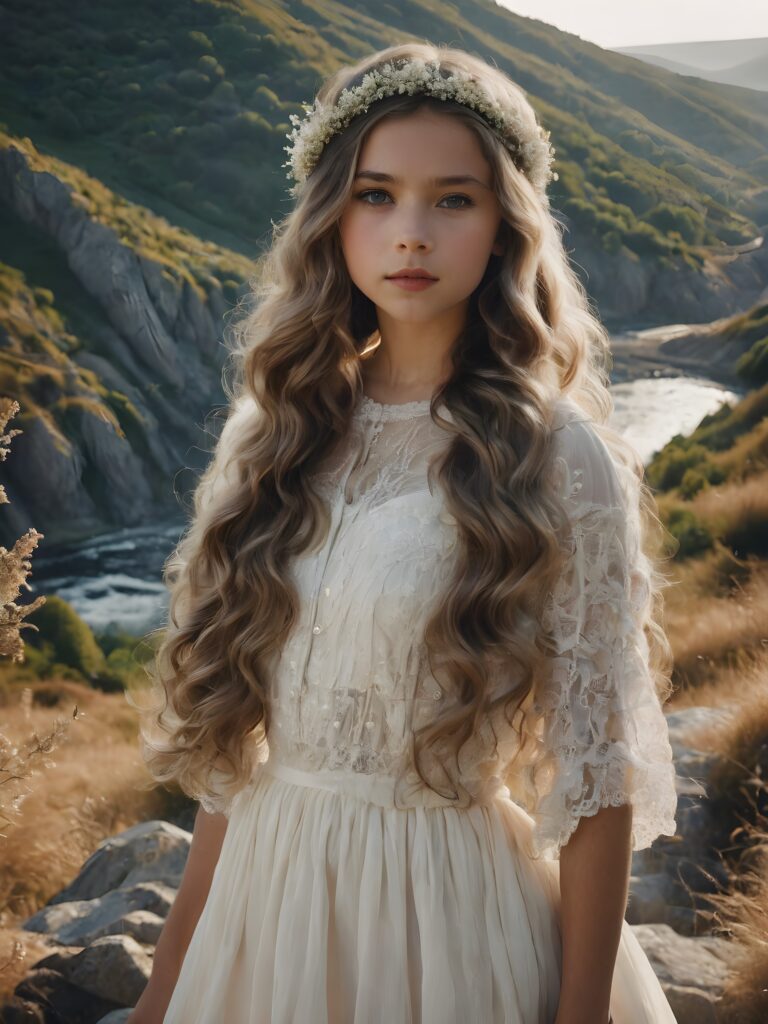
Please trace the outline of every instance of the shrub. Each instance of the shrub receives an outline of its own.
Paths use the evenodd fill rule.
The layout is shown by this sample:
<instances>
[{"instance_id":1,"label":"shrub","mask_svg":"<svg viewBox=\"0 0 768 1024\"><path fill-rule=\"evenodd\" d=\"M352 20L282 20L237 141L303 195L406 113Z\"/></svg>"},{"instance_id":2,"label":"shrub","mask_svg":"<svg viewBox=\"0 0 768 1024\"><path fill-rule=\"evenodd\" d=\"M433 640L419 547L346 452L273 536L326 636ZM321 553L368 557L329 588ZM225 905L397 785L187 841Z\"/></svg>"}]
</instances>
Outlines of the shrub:
<instances>
[{"instance_id":1,"label":"shrub","mask_svg":"<svg viewBox=\"0 0 768 1024\"><path fill-rule=\"evenodd\" d=\"M66 600L57 595L50 595L43 606L36 611L32 619L40 632L34 634L29 643L48 655L49 663L74 669L87 679L92 680L106 668L104 656L90 628Z\"/></svg>"},{"instance_id":2,"label":"shrub","mask_svg":"<svg viewBox=\"0 0 768 1024\"><path fill-rule=\"evenodd\" d=\"M696 210L686 206L680 206L666 202L661 202L646 214L647 221L664 233L668 235L676 231L682 239L691 244L700 244L704 241L705 229L705 223L703 214Z\"/></svg>"},{"instance_id":3,"label":"shrub","mask_svg":"<svg viewBox=\"0 0 768 1024\"><path fill-rule=\"evenodd\" d=\"M686 470L681 481L679 490L682 498L686 500L690 500L703 489L709 485L708 480L700 468L695 468L691 467Z\"/></svg>"},{"instance_id":4,"label":"shrub","mask_svg":"<svg viewBox=\"0 0 768 1024\"><path fill-rule=\"evenodd\" d=\"M736 372L748 382L756 386L761 386L768 383L768 336L753 343L750 349L737 360L735 367Z\"/></svg>"},{"instance_id":5,"label":"shrub","mask_svg":"<svg viewBox=\"0 0 768 1024\"><path fill-rule=\"evenodd\" d=\"M675 507L670 511L667 526L669 531L678 543L677 556L682 559L693 556L709 549L713 546L713 539L707 527L702 524L691 510L680 507Z\"/></svg>"},{"instance_id":6,"label":"shrub","mask_svg":"<svg viewBox=\"0 0 768 1024\"><path fill-rule=\"evenodd\" d=\"M723 483L727 476L720 467L708 462L702 462L696 466L688 468L685 472L680 483L679 492L682 498L689 500L706 487Z\"/></svg>"},{"instance_id":7,"label":"shrub","mask_svg":"<svg viewBox=\"0 0 768 1024\"><path fill-rule=\"evenodd\" d=\"M655 457L647 468L646 474L648 481L653 488L664 491L680 486L687 470L698 466L708 458L708 450L700 444L693 444L681 435L675 435Z\"/></svg>"}]
</instances>

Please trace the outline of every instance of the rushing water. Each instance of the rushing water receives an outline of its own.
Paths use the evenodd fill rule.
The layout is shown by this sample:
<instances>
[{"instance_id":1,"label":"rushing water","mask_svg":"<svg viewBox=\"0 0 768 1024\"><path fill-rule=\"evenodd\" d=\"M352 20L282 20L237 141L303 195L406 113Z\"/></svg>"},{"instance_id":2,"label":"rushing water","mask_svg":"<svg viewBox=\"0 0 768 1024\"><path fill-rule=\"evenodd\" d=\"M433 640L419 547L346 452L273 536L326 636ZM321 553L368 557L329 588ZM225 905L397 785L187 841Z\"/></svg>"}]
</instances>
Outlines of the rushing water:
<instances>
[{"instance_id":1,"label":"rushing water","mask_svg":"<svg viewBox=\"0 0 768 1024\"><path fill-rule=\"evenodd\" d=\"M80 544L59 548L48 554L42 540L32 559L33 570L29 581L34 594L57 594L69 602L91 627L100 632L114 626L138 635L162 624L167 606L167 596L161 577L162 565L184 528L182 519L146 527L121 529ZM660 376L615 383L612 388L615 410L612 425L632 442L646 461L674 435L689 433L704 416L717 410L723 402L738 398L734 393L706 379L683 376L672 377Z\"/></svg>"}]
</instances>

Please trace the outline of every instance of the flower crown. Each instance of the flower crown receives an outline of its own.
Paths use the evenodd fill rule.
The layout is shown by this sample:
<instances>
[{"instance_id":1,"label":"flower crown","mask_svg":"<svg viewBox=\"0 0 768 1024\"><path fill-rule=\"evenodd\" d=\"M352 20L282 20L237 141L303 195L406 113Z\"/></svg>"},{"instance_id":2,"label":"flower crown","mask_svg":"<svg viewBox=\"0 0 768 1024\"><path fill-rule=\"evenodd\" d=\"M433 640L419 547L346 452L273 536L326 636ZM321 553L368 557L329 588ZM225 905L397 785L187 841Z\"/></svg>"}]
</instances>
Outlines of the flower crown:
<instances>
[{"instance_id":1,"label":"flower crown","mask_svg":"<svg viewBox=\"0 0 768 1024\"><path fill-rule=\"evenodd\" d=\"M326 144L358 115L366 111L372 102L396 94L424 93L442 100L451 100L470 107L482 115L514 157L516 166L528 177L536 190L544 194L549 180L558 180L558 174L551 169L555 149L549 143L550 132L537 123L534 134L514 111L491 99L479 83L470 75L460 70L443 77L440 72L440 62L415 59L397 65L387 63L366 73L359 85L341 92L335 104L327 106L315 99L314 105L302 104L307 115L303 121L294 113L289 118L294 127L286 136L293 144L283 147L291 156L282 166L290 168L286 176L303 183L317 163ZM296 194L296 186L290 191Z\"/></svg>"}]
</instances>

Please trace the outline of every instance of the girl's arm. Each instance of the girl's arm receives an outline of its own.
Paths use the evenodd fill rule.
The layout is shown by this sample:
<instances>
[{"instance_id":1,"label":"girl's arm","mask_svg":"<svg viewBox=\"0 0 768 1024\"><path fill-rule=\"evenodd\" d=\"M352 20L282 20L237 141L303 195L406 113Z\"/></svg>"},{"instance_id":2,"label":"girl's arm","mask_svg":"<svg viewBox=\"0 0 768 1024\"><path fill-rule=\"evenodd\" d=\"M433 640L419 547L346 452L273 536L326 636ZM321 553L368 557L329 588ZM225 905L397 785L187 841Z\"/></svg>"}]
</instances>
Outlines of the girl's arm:
<instances>
[{"instance_id":1,"label":"girl's arm","mask_svg":"<svg viewBox=\"0 0 768 1024\"><path fill-rule=\"evenodd\" d=\"M581 818L578 827L560 853L561 918L563 962L560 1000L555 1024L607 1024L613 974L626 906L632 857L631 835L632 806L625 804L601 808L595 815Z\"/></svg>"},{"instance_id":2,"label":"girl's arm","mask_svg":"<svg viewBox=\"0 0 768 1024\"><path fill-rule=\"evenodd\" d=\"M178 891L159 938L155 951L151 976L135 1008L125 1024L161 1024L171 998L188 945L206 901L228 824L228 818L223 813L209 814L200 807L197 812L189 854Z\"/></svg>"},{"instance_id":3,"label":"girl's arm","mask_svg":"<svg viewBox=\"0 0 768 1024\"><path fill-rule=\"evenodd\" d=\"M675 835L677 798L674 760L650 649L654 585L653 564L644 551L638 473L615 458L590 421L573 416L557 433L559 481L569 514L561 540L565 554L564 569L547 598L543 621L550 640L549 655L534 681L533 706L538 716L533 734L538 746L531 764L514 772L513 791L520 792L533 817L532 854L559 857L562 949L561 998L555 1024L608 1024L611 988L626 906L632 850L648 848L659 834Z\"/></svg>"}]
</instances>

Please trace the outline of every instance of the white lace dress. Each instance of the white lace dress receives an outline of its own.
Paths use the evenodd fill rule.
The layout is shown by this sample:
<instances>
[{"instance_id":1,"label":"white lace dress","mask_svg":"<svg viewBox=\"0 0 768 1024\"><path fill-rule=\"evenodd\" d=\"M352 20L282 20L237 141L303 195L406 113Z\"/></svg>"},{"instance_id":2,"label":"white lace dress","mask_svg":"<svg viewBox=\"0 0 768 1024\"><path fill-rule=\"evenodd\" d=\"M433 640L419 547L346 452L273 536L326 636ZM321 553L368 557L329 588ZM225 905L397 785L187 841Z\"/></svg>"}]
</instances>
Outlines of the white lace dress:
<instances>
[{"instance_id":1,"label":"white lace dress","mask_svg":"<svg viewBox=\"0 0 768 1024\"><path fill-rule=\"evenodd\" d=\"M552 1024L557 1009L561 966L558 851L583 816L629 800L634 806L633 849L647 847L659 834L675 834L675 775L666 723L648 672L646 640L638 623L647 595L647 565L639 550L637 510L606 447L573 404L562 401L560 478L573 518L570 561L547 609L548 625L559 642L551 670L531 694L539 713L537 775L504 773L520 738L496 721L502 740L493 756L481 731L461 762L462 780L473 800L460 809L422 785L409 762L409 735L449 698L426 669L422 630L451 572L457 525L427 483L427 465L449 436L430 416L428 401L386 406L362 396L345 444L315 481L331 507L332 523L322 547L296 558L291 567L301 599L301 617L272 666L268 760L255 761L252 780L244 790L200 798L205 808L230 818L211 889L186 954L163 1024ZM613 978L611 1012L614 1024L674 1024L674 1016L645 954L625 921ZM241 405L224 428L233 437L248 409Z\"/></svg>"}]
</instances>

